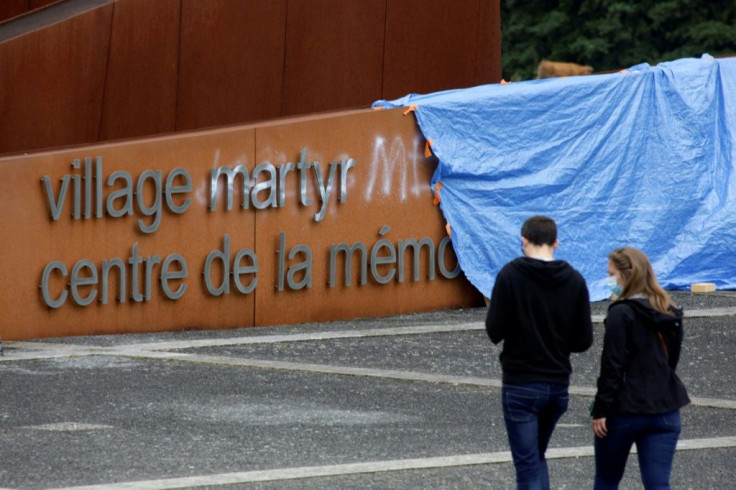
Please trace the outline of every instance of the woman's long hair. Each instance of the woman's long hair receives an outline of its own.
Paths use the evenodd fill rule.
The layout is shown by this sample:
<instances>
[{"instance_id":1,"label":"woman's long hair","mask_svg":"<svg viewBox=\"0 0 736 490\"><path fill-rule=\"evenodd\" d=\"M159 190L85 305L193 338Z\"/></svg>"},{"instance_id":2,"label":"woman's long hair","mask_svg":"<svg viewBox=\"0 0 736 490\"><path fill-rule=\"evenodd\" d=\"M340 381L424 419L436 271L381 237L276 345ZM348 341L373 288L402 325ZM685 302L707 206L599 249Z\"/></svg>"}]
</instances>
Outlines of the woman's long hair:
<instances>
[{"instance_id":1,"label":"woman's long hair","mask_svg":"<svg viewBox=\"0 0 736 490\"><path fill-rule=\"evenodd\" d=\"M672 303L668 294L658 283L650 262L646 255L638 249L631 247L623 247L612 251L607 258L619 273L624 283L621 297L629 297L639 294L646 296L654 309L666 314L672 314L669 310Z\"/></svg>"}]
</instances>

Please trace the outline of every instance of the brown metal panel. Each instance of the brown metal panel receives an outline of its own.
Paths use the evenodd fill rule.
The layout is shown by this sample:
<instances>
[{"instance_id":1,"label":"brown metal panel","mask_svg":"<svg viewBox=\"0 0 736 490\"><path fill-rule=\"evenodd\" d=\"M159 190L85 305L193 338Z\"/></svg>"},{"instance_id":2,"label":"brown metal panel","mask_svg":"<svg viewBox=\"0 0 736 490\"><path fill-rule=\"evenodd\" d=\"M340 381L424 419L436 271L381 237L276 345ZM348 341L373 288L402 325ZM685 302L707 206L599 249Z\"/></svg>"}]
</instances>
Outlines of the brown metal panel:
<instances>
[{"instance_id":1,"label":"brown metal panel","mask_svg":"<svg viewBox=\"0 0 736 490\"><path fill-rule=\"evenodd\" d=\"M500 0L481 0L480 4L478 47L477 52L475 85L500 82L502 75L501 40L500 13Z\"/></svg>"},{"instance_id":2,"label":"brown metal panel","mask_svg":"<svg viewBox=\"0 0 736 490\"><path fill-rule=\"evenodd\" d=\"M242 248L254 249L254 219L251 213L226 212L222 203L212 212L208 205L210 176L212 167L240 164L252 166L254 150L254 129L241 129L81 148L0 160L0 192L6 205L0 209L0 232L4 237L3 253L0 258L3 273L0 277L0 308L3 318L0 328L0 338L10 339L245 326L253 326L254 295L229 294L213 295L206 292L202 271L207 257L213 250L222 250L225 234L230 238L230 259ZM159 226L153 227L156 215L145 216L138 204L138 195L134 196L133 215L97 217L97 185L101 186L104 207L112 192L126 187L123 180L108 181L114 172L128 172L136 189L145 171L160 172L162 185L177 167L188 171L192 185L191 192L170 194L174 206L183 206L186 198L192 201L182 214L170 211L163 195ZM107 304L101 303L101 285L79 287L82 298L97 290L93 303L82 307L73 301L68 283L74 267L82 258L91 261L99 271L104 260L122 259L127 271L126 302L118 301L118 280L113 273ZM179 254L187 262L187 278L170 281L170 291L176 291L183 283L187 288L179 299L166 298L159 282L162 263L172 254ZM65 290L68 296L60 308L49 308L43 299L40 286L44 269L55 260L67 267L66 278L56 270L49 279L49 290L52 300L57 301ZM146 264L151 264L151 301L132 301L132 268L138 269L139 292L144 293ZM66 176L79 176L80 219L73 219L75 184L70 179L65 200L60 199L61 180ZM143 185L143 205L149 209L155 207L154 179L147 177ZM88 181L91 191L89 218L85 218L87 185L85 157L90 157L94 177ZM51 209L42 176L50 177L52 202L61 206L57 220L51 220ZM219 287L223 273L216 260L212 275L212 286ZM172 179L172 186L182 186L185 182L181 176ZM97 175L97 156L102 159L101 180ZM124 208L123 198L113 201L116 209ZM138 223L139 218L151 233L143 233ZM134 250L143 263L135 265ZM76 159L80 159L79 170L72 166Z\"/></svg>"},{"instance_id":3,"label":"brown metal panel","mask_svg":"<svg viewBox=\"0 0 736 490\"><path fill-rule=\"evenodd\" d=\"M383 98L391 99L410 93L427 93L441 90L471 86L476 83L476 60L478 44L479 12L480 0L455 0L450 6L446 0L388 0L383 91Z\"/></svg>"},{"instance_id":4,"label":"brown metal panel","mask_svg":"<svg viewBox=\"0 0 736 490\"><path fill-rule=\"evenodd\" d=\"M281 114L281 98L283 73L286 0L220 0L214 1L182 0L181 33L177 130L197 128L277 117Z\"/></svg>"},{"instance_id":5,"label":"brown metal panel","mask_svg":"<svg viewBox=\"0 0 736 490\"><path fill-rule=\"evenodd\" d=\"M105 70L107 58L112 5L110 4L86 12L64 21L0 44L0 115L0 153L93 141L97 140L100 122Z\"/></svg>"},{"instance_id":6,"label":"brown metal panel","mask_svg":"<svg viewBox=\"0 0 736 490\"><path fill-rule=\"evenodd\" d=\"M180 8L181 0L126 0L115 2L114 11L100 136L100 140L138 136L175 131Z\"/></svg>"},{"instance_id":7,"label":"brown metal panel","mask_svg":"<svg viewBox=\"0 0 736 490\"><path fill-rule=\"evenodd\" d=\"M381 96L386 0L289 0L287 22L286 70L284 76L284 114L288 115L370 105Z\"/></svg>"},{"instance_id":8,"label":"brown metal panel","mask_svg":"<svg viewBox=\"0 0 736 490\"><path fill-rule=\"evenodd\" d=\"M29 4L31 10L33 10L47 6L55 3L59 3L65 0L28 0Z\"/></svg>"},{"instance_id":9,"label":"brown metal panel","mask_svg":"<svg viewBox=\"0 0 736 490\"><path fill-rule=\"evenodd\" d=\"M6 20L24 13L28 11L28 0L5 0L0 3L0 22Z\"/></svg>"},{"instance_id":10,"label":"brown metal panel","mask_svg":"<svg viewBox=\"0 0 736 490\"><path fill-rule=\"evenodd\" d=\"M340 256L331 268L330 247L343 243L351 247L362 242L369 255L377 243L386 244L375 253L376 262L389 255L389 246L398 247L398 241L428 238L437 246L447 235L439 208L433 205L429 184L434 167L424 158L424 142L413 119L395 111L366 111L359 114L257 128L257 162L270 162L278 168L288 168L288 163L319 162L323 188L327 188L331 168L335 168L332 191L325 200L320 197L315 168L305 169L304 189L309 205L302 204L302 183L300 170L285 174L285 204L281 207L262 210L256 214L258 256L265 258L259 273L263 287L259 287L256 300L256 325L269 325L432 311L477 304L480 297L462 276L452 280L443 278L435 267L435 280L429 280L429 253L420 253L419 280L413 280L413 254L406 255L404 282L398 282L398 265L376 263L376 272L368 265L365 285L360 285L362 262L355 256L349 286ZM453 269L457 261L448 247L445 267ZM389 277L393 268L395 277L383 284L381 277ZM335 270L334 284L330 288L331 269ZM352 168L346 164L351 158L356 163ZM323 207L324 219L316 220Z\"/></svg>"}]
</instances>

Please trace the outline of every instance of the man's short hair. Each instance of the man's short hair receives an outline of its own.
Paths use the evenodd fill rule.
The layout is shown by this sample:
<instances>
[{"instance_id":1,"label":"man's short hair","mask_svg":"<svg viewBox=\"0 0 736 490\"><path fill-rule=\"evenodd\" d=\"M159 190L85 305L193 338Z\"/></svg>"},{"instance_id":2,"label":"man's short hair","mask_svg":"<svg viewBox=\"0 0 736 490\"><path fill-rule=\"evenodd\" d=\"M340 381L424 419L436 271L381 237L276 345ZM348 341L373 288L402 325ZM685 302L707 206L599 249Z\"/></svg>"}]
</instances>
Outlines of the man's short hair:
<instances>
[{"instance_id":1,"label":"man's short hair","mask_svg":"<svg viewBox=\"0 0 736 490\"><path fill-rule=\"evenodd\" d=\"M533 244L538 246L543 245L554 245L557 239L557 227L555 221L547 216L537 215L527 219L522 226L521 231L521 235Z\"/></svg>"}]
</instances>

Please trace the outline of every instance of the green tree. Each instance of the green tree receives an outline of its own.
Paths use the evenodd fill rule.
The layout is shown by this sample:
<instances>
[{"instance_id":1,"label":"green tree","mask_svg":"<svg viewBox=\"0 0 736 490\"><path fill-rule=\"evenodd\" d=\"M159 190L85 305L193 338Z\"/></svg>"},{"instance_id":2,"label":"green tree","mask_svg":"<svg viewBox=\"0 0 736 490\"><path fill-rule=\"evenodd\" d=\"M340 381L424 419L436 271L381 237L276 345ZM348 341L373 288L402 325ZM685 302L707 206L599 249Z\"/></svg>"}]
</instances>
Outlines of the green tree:
<instances>
[{"instance_id":1,"label":"green tree","mask_svg":"<svg viewBox=\"0 0 736 490\"><path fill-rule=\"evenodd\" d=\"M591 64L596 72L617 70L644 62L652 64L684 57L700 57L704 52L713 55L736 54L736 3L732 0L671 0L667 1L643 0L637 2L605 0L501 0L501 9L503 73L506 80L521 80L535 78L537 63L543 59Z\"/></svg>"}]
</instances>

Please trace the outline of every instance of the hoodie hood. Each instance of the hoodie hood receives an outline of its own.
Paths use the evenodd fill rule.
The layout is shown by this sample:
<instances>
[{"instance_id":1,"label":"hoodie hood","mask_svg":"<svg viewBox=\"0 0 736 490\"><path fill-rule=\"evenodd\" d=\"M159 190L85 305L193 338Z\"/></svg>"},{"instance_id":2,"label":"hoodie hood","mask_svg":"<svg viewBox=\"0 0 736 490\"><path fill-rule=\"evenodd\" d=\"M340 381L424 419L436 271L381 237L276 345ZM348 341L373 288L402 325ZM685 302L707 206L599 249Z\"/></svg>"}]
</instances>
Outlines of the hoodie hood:
<instances>
[{"instance_id":1,"label":"hoodie hood","mask_svg":"<svg viewBox=\"0 0 736 490\"><path fill-rule=\"evenodd\" d=\"M565 261L561 260L548 261L526 257L518 257L511 262L511 265L524 275L536 282L540 284L552 285L563 283L571 279L574 273L574 269Z\"/></svg>"},{"instance_id":2,"label":"hoodie hood","mask_svg":"<svg viewBox=\"0 0 736 490\"><path fill-rule=\"evenodd\" d=\"M614 302L609 306L609 310L619 304L624 304L629 305L632 309L643 321L647 326L661 333L666 333L674 328L680 328L682 324L683 313L683 309L673 306L670 307L670 314L663 313L653 308L648 300L644 298L626 298Z\"/></svg>"}]
</instances>

